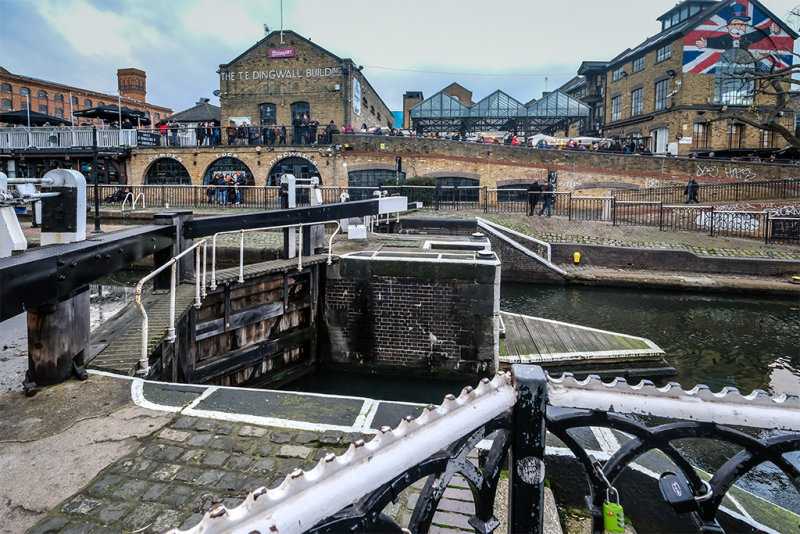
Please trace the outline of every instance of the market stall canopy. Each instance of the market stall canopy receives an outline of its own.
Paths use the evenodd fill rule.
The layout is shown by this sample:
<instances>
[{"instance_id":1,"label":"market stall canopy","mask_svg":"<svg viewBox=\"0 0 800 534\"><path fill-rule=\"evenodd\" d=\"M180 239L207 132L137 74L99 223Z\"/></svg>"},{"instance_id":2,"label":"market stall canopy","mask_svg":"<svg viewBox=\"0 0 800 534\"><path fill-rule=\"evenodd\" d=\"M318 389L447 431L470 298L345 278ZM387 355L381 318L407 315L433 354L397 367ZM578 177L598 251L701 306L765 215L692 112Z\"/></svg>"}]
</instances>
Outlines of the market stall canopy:
<instances>
[{"instance_id":1,"label":"market stall canopy","mask_svg":"<svg viewBox=\"0 0 800 534\"><path fill-rule=\"evenodd\" d=\"M146 116L144 112L124 107L120 110L117 106L111 105L104 105L74 112L73 115L77 117L98 118L108 121L118 121L121 115L122 120L129 119L131 122L146 125L150 124L150 119Z\"/></svg>"},{"instance_id":2,"label":"market stall canopy","mask_svg":"<svg viewBox=\"0 0 800 534\"><path fill-rule=\"evenodd\" d=\"M48 123L52 125L72 125L70 121L64 119L33 111L23 110L18 110L0 114L0 123L29 125L36 126L40 126Z\"/></svg>"}]
</instances>

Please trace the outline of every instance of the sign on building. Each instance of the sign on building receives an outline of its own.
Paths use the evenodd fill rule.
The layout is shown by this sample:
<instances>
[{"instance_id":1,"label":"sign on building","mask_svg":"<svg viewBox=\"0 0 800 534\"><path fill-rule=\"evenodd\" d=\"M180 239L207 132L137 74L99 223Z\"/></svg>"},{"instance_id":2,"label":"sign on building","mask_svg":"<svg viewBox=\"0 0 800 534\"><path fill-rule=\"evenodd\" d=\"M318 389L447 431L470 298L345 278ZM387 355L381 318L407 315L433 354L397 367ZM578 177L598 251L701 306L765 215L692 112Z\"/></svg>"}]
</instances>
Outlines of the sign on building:
<instances>
[{"instance_id":1,"label":"sign on building","mask_svg":"<svg viewBox=\"0 0 800 534\"><path fill-rule=\"evenodd\" d=\"M356 115L360 116L361 96L361 88L360 83L356 77L353 77L353 110Z\"/></svg>"}]
</instances>

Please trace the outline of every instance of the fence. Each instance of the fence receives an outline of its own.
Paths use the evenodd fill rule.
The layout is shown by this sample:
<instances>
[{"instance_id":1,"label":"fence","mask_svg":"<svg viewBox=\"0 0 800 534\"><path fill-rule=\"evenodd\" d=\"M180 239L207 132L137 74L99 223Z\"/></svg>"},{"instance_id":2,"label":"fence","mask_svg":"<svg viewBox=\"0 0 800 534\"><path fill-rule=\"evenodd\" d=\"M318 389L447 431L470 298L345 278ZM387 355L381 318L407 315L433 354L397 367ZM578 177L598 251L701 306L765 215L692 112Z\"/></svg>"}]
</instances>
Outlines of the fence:
<instances>
[{"instance_id":1,"label":"fence","mask_svg":"<svg viewBox=\"0 0 800 534\"><path fill-rule=\"evenodd\" d=\"M800 243L800 226L794 213L772 213L768 210L724 210L705 205L668 204L667 200L671 199L679 188L660 188L661 192L641 191L641 198L630 200L614 197L592 197L574 196L569 192L557 192L551 206L552 214L570 220L607 222L617 226L649 226L665 231L703 232L710 235L762 239L767 243ZM484 213L528 213L531 208L527 189L489 189L485 187L415 186L350 187L320 186L324 204L340 202L342 193L347 193L350 200L371 198L376 191L389 195L406 196L410 203L421 202L425 210L480 211ZM146 206L178 208L235 207L264 210L277 209L279 205L279 186L236 186L211 189L207 186L177 185L114 186L101 184L98 189L101 202L108 204L116 203L110 197L125 186L137 199L142 193ZM752 193L770 198L800 198L800 180L792 179L761 184L719 184L716 195ZM298 207L309 206L307 191L299 189L297 199ZM91 205L94 200L94 187L87 187L87 202ZM537 198L534 207L538 212L542 206L541 200Z\"/></svg>"},{"instance_id":2,"label":"fence","mask_svg":"<svg viewBox=\"0 0 800 534\"><path fill-rule=\"evenodd\" d=\"M800 197L800 179L790 179L704 184L700 187L699 198L704 202L715 202L728 201L739 202L745 200L772 199L783 199ZM613 189L610 195L620 201L659 202L671 204L686 202L685 186L669 186L667 187L647 188L635 190L625 189Z\"/></svg>"}]
</instances>

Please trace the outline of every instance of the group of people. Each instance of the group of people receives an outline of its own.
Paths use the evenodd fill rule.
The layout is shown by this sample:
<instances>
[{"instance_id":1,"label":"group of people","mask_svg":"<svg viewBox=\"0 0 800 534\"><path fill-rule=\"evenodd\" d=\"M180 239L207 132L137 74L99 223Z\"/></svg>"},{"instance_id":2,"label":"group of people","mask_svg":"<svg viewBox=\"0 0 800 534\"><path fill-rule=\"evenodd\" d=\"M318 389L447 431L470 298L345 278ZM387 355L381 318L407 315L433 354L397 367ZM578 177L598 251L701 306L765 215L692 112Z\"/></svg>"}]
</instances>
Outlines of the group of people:
<instances>
[{"instance_id":1,"label":"group of people","mask_svg":"<svg viewBox=\"0 0 800 534\"><path fill-rule=\"evenodd\" d=\"M540 200L542 201L542 206L538 213L540 217L546 209L547 217L551 217L551 208L556 198L554 183L548 181L543 187L538 181L534 181L527 189L529 206L528 215L532 217Z\"/></svg>"},{"instance_id":2,"label":"group of people","mask_svg":"<svg viewBox=\"0 0 800 534\"><path fill-rule=\"evenodd\" d=\"M249 185L249 180L246 173L242 171L233 171L231 172L215 172L210 178L206 193L209 205L227 206L228 205L237 205L244 202L244 190L239 187Z\"/></svg>"}]
</instances>

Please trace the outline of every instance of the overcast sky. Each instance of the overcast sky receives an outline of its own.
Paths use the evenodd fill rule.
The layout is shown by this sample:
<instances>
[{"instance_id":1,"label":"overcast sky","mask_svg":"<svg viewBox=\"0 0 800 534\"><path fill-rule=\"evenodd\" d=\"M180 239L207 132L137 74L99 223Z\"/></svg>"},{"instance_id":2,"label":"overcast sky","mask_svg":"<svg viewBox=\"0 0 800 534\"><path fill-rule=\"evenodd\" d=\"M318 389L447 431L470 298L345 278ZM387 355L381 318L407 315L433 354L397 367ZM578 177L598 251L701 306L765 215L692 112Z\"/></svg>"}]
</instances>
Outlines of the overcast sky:
<instances>
[{"instance_id":1,"label":"overcast sky","mask_svg":"<svg viewBox=\"0 0 800 534\"><path fill-rule=\"evenodd\" d=\"M583 60L608 60L661 30L656 18L676 4L677 0L519 0L283 0L283 27L306 37L340 57L348 57L364 67L364 74L392 110L402 110L402 93L419 89L428 97L455 81L472 91L475 102L499 88L524 103L570 80ZM116 69L134 67L147 71L147 101L179 111L192 106L200 96L219 102L211 93L219 88L218 65L230 61L264 37L264 23L274 30L281 27L280 0L0 0L0 64L10 72L105 92L116 90ZM797 20L786 20L790 10L798 6L798 0L764 0L763 5L797 29Z\"/></svg>"}]
</instances>

